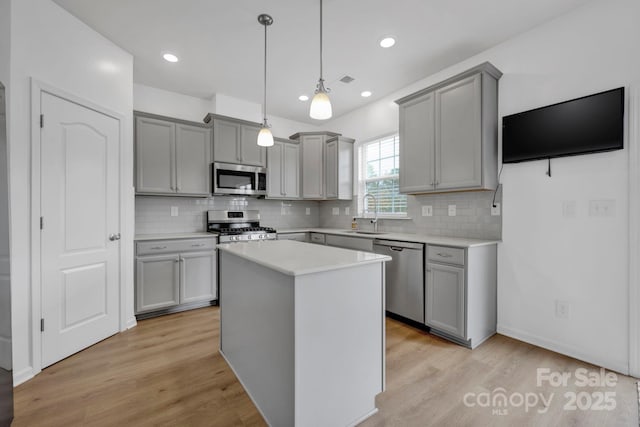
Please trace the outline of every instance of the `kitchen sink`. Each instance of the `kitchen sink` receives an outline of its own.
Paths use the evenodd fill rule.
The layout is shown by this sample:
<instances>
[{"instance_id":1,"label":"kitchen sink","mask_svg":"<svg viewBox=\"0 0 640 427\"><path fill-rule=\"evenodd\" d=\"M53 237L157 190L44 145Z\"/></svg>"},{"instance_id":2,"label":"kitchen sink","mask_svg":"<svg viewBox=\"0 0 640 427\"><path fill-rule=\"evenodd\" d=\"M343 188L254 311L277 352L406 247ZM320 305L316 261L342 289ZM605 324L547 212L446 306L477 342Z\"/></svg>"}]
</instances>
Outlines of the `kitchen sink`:
<instances>
[{"instance_id":1,"label":"kitchen sink","mask_svg":"<svg viewBox=\"0 0 640 427\"><path fill-rule=\"evenodd\" d=\"M354 230L347 230L347 232L352 233L359 234L376 235L387 234L384 232L366 231Z\"/></svg>"}]
</instances>

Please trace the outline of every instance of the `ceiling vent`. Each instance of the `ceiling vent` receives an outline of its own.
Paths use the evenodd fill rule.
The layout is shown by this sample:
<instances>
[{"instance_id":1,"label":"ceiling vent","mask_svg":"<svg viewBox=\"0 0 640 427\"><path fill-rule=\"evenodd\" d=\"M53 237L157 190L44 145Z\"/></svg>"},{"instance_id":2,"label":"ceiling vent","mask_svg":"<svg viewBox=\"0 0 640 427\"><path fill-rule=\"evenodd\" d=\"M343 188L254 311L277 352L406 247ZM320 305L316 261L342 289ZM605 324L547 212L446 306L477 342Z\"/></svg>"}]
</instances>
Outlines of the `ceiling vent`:
<instances>
[{"instance_id":1,"label":"ceiling vent","mask_svg":"<svg viewBox=\"0 0 640 427\"><path fill-rule=\"evenodd\" d=\"M348 75L346 75L341 78L338 80L346 84L348 84L355 80L354 78Z\"/></svg>"}]
</instances>

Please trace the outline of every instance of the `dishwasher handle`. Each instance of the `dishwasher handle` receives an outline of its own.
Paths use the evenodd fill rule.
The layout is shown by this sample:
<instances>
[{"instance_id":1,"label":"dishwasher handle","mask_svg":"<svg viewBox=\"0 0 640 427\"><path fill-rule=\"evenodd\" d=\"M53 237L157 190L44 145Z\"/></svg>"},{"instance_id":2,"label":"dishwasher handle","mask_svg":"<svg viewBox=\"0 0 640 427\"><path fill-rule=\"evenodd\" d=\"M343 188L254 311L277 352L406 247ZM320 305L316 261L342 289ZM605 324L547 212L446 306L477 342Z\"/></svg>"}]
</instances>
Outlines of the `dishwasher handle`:
<instances>
[{"instance_id":1,"label":"dishwasher handle","mask_svg":"<svg viewBox=\"0 0 640 427\"><path fill-rule=\"evenodd\" d=\"M417 243L400 241L384 240L376 239L372 242L374 246L381 246L388 247L394 251L400 252L405 249L424 250L424 243Z\"/></svg>"},{"instance_id":2,"label":"dishwasher handle","mask_svg":"<svg viewBox=\"0 0 640 427\"><path fill-rule=\"evenodd\" d=\"M398 252L402 252L404 248L395 246L389 246L390 250Z\"/></svg>"}]
</instances>

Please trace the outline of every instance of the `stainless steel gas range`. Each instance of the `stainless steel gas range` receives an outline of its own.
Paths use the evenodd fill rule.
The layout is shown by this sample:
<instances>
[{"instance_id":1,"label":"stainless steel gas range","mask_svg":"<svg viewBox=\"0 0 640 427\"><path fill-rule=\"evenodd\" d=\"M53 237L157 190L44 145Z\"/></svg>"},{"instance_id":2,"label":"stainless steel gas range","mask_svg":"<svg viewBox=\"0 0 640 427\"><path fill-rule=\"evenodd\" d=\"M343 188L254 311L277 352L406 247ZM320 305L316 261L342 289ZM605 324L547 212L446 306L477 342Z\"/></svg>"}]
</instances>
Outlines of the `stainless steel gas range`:
<instances>
[{"instance_id":1,"label":"stainless steel gas range","mask_svg":"<svg viewBox=\"0 0 640 427\"><path fill-rule=\"evenodd\" d=\"M227 243L248 241L272 240L276 239L276 230L270 227L264 227L260 226L260 214L258 210L243 210L239 211L217 210L211 210L207 212L207 231L211 233L216 233L219 237L219 243Z\"/></svg>"}]
</instances>

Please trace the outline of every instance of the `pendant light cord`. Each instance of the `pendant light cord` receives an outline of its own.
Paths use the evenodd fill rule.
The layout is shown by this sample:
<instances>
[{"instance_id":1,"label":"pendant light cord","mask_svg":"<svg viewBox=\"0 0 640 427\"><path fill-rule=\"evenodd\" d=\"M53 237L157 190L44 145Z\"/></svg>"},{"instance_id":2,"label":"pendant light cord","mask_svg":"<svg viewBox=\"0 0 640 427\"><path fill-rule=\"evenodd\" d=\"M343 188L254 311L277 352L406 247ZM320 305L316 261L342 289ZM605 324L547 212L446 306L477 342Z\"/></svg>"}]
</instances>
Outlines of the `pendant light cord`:
<instances>
[{"instance_id":1,"label":"pendant light cord","mask_svg":"<svg viewBox=\"0 0 640 427\"><path fill-rule=\"evenodd\" d=\"M320 0L320 81L324 80L323 79L323 0Z\"/></svg>"},{"instance_id":2,"label":"pendant light cord","mask_svg":"<svg viewBox=\"0 0 640 427\"><path fill-rule=\"evenodd\" d=\"M264 25L264 34L265 32L264 39L264 105L264 125L267 126L267 91L267 25Z\"/></svg>"}]
</instances>

